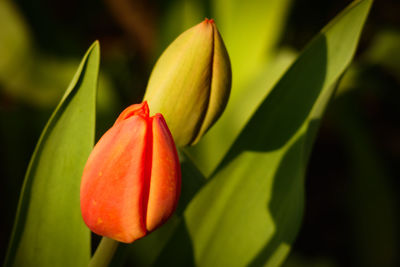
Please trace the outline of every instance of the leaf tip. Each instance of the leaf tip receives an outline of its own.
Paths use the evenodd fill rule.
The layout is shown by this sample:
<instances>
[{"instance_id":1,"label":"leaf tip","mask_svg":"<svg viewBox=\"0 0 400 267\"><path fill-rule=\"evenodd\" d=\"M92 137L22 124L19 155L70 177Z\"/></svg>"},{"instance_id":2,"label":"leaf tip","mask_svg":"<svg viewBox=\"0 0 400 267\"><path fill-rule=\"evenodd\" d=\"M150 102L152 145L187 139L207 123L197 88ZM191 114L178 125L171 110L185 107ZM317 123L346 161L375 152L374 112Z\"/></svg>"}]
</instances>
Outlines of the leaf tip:
<instances>
[{"instance_id":1,"label":"leaf tip","mask_svg":"<svg viewBox=\"0 0 400 267\"><path fill-rule=\"evenodd\" d=\"M98 53L100 49L100 44L99 40L95 40L92 44L88 50L90 52L94 52Z\"/></svg>"}]
</instances>

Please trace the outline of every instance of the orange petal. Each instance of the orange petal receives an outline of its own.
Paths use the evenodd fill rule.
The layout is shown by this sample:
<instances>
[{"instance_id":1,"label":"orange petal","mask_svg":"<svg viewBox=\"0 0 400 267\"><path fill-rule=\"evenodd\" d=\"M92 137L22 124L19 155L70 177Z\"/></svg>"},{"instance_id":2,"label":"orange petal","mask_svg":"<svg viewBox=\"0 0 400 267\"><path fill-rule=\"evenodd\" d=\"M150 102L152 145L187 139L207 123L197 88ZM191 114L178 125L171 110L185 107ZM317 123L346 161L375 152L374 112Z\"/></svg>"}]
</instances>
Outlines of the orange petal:
<instances>
[{"instance_id":1,"label":"orange petal","mask_svg":"<svg viewBox=\"0 0 400 267\"><path fill-rule=\"evenodd\" d=\"M81 187L81 208L84 221L93 232L123 242L130 243L146 234L144 211L146 203L142 200L147 198L147 187L145 179L145 163L146 145L148 133L148 119L141 116L124 116L130 113L121 114L118 122L103 136L92 151L84 170ZM132 109L146 112L146 103L138 109Z\"/></svg>"},{"instance_id":2,"label":"orange petal","mask_svg":"<svg viewBox=\"0 0 400 267\"><path fill-rule=\"evenodd\" d=\"M173 139L164 119L161 114L157 114L152 118L152 135L153 139L151 172L149 193L146 222L146 227L148 231L152 231L166 221L171 215L175 209L179 198L181 182L181 175L179 161L175 145Z\"/></svg>"},{"instance_id":3,"label":"orange petal","mask_svg":"<svg viewBox=\"0 0 400 267\"><path fill-rule=\"evenodd\" d=\"M145 101L139 104L134 104L126 108L119 116L115 122L114 125L132 116L136 115L140 115L146 118L149 116L149 108L147 102L148 101Z\"/></svg>"}]
</instances>

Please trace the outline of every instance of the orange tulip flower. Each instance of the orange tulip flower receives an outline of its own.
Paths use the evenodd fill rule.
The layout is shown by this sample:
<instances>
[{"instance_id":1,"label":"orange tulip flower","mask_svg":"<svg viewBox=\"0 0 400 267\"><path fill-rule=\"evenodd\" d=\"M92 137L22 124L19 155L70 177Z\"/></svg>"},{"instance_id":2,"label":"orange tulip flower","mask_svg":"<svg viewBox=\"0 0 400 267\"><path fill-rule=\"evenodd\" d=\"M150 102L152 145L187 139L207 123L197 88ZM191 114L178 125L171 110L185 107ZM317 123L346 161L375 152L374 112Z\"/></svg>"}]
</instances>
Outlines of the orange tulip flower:
<instances>
[{"instance_id":1,"label":"orange tulip flower","mask_svg":"<svg viewBox=\"0 0 400 267\"><path fill-rule=\"evenodd\" d=\"M82 215L86 224L94 233L111 238L124 243L130 243L144 236L164 223L171 215L176 208L180 193L181 181L180 167L176 148L170 132L162 115L158 113L150 118L147 102L143 102L129 107L122 112L112 127L104 135L95 146L85 166L82 179L80 194Z\"/></svg>"}]
</instances>

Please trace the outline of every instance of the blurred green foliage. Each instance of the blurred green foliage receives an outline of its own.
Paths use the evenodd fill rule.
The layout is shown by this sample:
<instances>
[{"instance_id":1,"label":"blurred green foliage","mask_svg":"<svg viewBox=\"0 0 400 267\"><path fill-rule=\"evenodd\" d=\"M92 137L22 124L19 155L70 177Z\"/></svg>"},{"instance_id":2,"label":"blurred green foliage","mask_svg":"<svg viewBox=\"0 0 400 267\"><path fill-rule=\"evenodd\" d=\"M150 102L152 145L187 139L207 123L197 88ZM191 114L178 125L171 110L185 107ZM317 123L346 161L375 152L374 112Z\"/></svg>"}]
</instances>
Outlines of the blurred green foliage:
<instances>
[{"instance_id":1,"label":"blurred green foliage","mask_svg":"<svg viewBox=\"0 0 400 267\"><path fill-rule=\"evenodd\" d=\"M237 93L258 78L263 83L273 83L308 41L336 14L350 2L346 0L336 1L298 0L288 1L246 1L154 0L56 1L47 1L1 0L0 5L0 193L2 217L0 236L0 260L3 260L10 235L23 177L38 137L49 115L61 97L79 62L82 52L97 38L102 44L102 62L98 104L97 137L110 126L116 116L126 105L140 101L152 66L161 52L180 32L207 17L218 17L217 22L228 49L236 56L232 58L233 71L239 73L238 81L232 80ZM400 141L399 107L398 103L400 83L400 31L399 2L395 0L375 1L364 32L356 59L344 76L325 118L312 153L306 181L306 206L303 225L286 266L397 266L399 262L399 214L398 209L399 201ZM235 55L252 58L253 65L247 66L236 63L242 60ZM246 101L258 101L265 91L248 95ZM257 48L251 51L244 50L247 42L257 43ZM243 97L239 94L231 98L232 103L239 103ZM260 29L269 35L259 35ZM256 24L260 28L248 28ZM277 73L271 75L271 68Z\"/></svg>"}]
</instances>

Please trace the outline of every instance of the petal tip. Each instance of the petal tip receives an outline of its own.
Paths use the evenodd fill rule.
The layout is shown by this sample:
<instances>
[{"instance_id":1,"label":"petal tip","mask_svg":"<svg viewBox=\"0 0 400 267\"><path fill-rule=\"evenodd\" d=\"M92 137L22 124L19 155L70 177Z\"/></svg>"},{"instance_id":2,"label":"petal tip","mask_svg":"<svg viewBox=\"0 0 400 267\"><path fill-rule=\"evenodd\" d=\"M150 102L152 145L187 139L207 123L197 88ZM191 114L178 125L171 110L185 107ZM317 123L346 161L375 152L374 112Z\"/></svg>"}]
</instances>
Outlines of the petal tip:
<instances>
[{"instance_id":1,"label":"petal tip","mask_svg":"<svg viewBox=\"0 0 400 267\"><path fill-rule=\"evenodd\" d=\"M145 101L139 104L134 104L128 107L124 110L122 112L118 118L117 119L115 123L116 124L131 117L135 115L140 115L147 118L149 115L149 107L147 101Z\"/></svg>"},{"instance_id":2,"label":"petal tip","mask_svg":"<svg viewBox=\"0 0 400 267\"><path fill-rule=\"evenodd\" d=\"M211 19L205 18L204 23L207 24L213 24L211 25L215 24L215 23L214 19Z\"/></svg>"}]
</instances>

